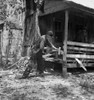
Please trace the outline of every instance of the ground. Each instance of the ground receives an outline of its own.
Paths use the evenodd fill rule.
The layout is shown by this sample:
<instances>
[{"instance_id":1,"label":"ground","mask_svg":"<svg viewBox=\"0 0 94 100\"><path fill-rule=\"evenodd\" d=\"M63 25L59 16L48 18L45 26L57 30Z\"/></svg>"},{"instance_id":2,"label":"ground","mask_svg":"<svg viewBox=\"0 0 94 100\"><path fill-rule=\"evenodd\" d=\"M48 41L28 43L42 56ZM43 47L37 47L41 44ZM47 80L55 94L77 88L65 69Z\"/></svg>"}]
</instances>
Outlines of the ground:
<instances>
[{"instance_id":1,"label":"ground","mask_svg":"<svg viewBox=\"0 0 94 100\"><path fill-rule=\"evenodd\" d=\"M73 74L69 72L68 73L68 78L66 79L63 78L60 73L59 73L53 72L55 73L45 72L45 73L44 77L39 76L35 77L30 77L27 79L19 79L19 77L23 74L17 69L12 69L10 70L0 70L0 100L94 100L94 72L87 73Z\"/></svg>"}]
</instances>

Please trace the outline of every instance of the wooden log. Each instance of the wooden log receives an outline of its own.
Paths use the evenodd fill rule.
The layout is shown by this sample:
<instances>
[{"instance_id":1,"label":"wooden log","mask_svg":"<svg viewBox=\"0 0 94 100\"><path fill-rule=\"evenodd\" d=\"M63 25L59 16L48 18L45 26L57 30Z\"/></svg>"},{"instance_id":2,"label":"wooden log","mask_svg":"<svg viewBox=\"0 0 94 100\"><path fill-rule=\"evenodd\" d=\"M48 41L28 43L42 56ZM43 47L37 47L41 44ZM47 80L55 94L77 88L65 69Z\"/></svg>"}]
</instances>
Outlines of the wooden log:
<instances>
[{"instance_id":1,"label":"wooden log","mask_svg":"<svg viewBox=\"0 0 94 100\"><path fill-rule=\"evenodd\" d=\"M67 63L69 69L70 68L81 68L75 63ZM94 63L86 63L88 64L84 63L82 64L86 67L93 67L94 65Z\"/></svg>"},{"instance_id":2,"label":"wooden log","mask_svg":"<svg viewBox=\"0 0 94 100\"><path fill-rule=\"evenodd\" d=\"M84 54L86 52L77 51L71 50L67 50L67 54Z\"/></svg>"},{"instance_id":3,"label":"wooden log","mask_svg":"<svg viewBox=\"0 0 94 100\"><path fill-rule=\"evenodd\" d=\"M94 55L94 53L88 52L79 52L81 53L77 52L74 52L68 51L67 54L72 54L77 55L75 54L82 55Z\"/></svg>"},{"instance_id":4,"label":"wooden log","mask_svg":"<svg viewBox=\"0 0 94 100\"><path fill-rule=\"evenodd\" d=\"M94 44L87 43L83 43L77 42L67 41L67 45L79 46L83 47L87 47L94 48Z\"/></svg>"},{"instance_id":5,"label":"wooden log","mask_svg":"<svg viewBox=\"0 0 94 100\"><path fill-rule=\"evenodd\" d=\"M63 48L64 52L63 57L63 61L67 63L67 60L66 62L67 59L66 60L67 55L67 45L68 33L68 23L69 15L67 9L65 12L65 24L64 37L64 44ZM67 75L67 67L65 63L64 65L62 61L62 67L63 77L66 77Z\"/></svg>"},{"instance_id":6,"label":"wooden log","mask_svg":"<svg viewBox=\"0 0 94 100\"><path fill-rule=\"evenodd\" d=\"M67 58L76 58L89 59L94 59L94 55L85 55L81 54L83 55L79 54L67 54Z\"/></svg>"},{"instance_id":7,"label":"wooden log","mask_svg":"<svg viewBox=\"0 0 94 100\"><path fill-rule=\"evenodd\" d=\"M94 60L82 59L81 58L82 62L86 62L87 64L87 62L90 63L94 63ZM71 59L67 60L67 63L71 63L75 62L75 59Z\"/></svg>"},{"instance_id":8,"label":"wooden log","mask_svg":"<svg viewBox=\"0 0 94 100\"><path fill-rule=\"evenodd\" d=\"M66 47L70 50L81 51L90 52L94 52L94 49L85 48L75 47L68 47L70 46Z\"/></svg>"}]
</instances>

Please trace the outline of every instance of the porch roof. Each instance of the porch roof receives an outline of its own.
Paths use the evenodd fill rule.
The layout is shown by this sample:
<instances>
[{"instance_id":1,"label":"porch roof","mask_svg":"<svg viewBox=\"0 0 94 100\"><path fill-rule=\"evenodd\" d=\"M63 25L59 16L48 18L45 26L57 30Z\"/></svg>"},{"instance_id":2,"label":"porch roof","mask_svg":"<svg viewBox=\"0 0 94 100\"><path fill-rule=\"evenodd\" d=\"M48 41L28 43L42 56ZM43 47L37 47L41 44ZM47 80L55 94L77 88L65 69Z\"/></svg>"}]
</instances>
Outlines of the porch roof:
<instances>
[{"instance_id":1,"label":"porch roof","mask_svg":"<svg viewBox=\"0 0 94 100\"><path fill-rule=\"evenodd\" d=\"M49 1L45 4L44 9L45 13L42 15L45 15L57 12L71 7L82 10L83 11L93 14L94 14L94 0L49 0L51 1L47 0Z\"/></svg>"}]
</instances>

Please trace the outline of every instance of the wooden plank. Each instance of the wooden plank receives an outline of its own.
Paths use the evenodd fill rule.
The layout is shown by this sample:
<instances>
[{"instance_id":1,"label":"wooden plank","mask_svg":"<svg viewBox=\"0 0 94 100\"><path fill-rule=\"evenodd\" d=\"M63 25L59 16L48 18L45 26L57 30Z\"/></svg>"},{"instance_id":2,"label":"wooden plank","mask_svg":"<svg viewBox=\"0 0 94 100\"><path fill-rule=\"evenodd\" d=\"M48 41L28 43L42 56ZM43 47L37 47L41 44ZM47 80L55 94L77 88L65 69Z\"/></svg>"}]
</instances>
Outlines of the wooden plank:
<instances>
[{"instance_id":1,"label":"wooden plank","mask_svg":"<svg viewBox=\"0 0 94 100\"><path fill-rule=\"evenodd\" d=\"M67 58L77 58L90 59L94 59L94 55L87 55L75 54L67 54Z\"/></svg>"},{"instance_id":2,"label":"wooden plank","mask_svg":"<svg viewBox=\"0 0 94 100\"><path fill-rule=\"evenodd\" d=\"M67 62L66 59L67 55L66 57L67 53L67 45L68 33L68 23L69 15L67 9L65 12L65 24L64 37L64 44L63 48L64 52L63 57L63 61L66 63ZM66 77L67 75L67 67L65 63L64 65L62 62L62 67L63 77Z\"/></svg>"},{"instance_id":3,"label":"wooden plank","mask_svg":"<svg viewBox=\"0 0 94 100\"><path fill-rule=\"evenodd\" d=\"M67 41L67 45L79 46L83 47L87 47L94 48L94 44L87 43L83 43L77 42Z\"/></svg>"},{"instance_id":4,"label":"wooden plank","mask_svg":"<svg viewBox=\"0 0 94 100\"><path fill-rule=\"evenodd\" d=\"M68 45L67 49L71 50L82 51L90 52L94 52L94 49L85 48L75 47L69 47Z\"/></svg>"}]
</instances>

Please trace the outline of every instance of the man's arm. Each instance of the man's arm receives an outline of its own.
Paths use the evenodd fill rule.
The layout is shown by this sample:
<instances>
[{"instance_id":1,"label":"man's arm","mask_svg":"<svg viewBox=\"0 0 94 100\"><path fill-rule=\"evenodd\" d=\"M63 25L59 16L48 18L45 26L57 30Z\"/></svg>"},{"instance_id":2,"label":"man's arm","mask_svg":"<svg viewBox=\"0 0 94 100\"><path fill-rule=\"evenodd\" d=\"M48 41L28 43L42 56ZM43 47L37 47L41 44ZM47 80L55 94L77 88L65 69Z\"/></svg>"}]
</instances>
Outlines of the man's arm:
<instances>
[{"instance_id":1,"label":"man's arm","mask_svg":"<svg viewBox=\"0 0 94 100\"><path fill-rule=\"evenodd\" d=\"M40 49L44 49L44 44L45 40L45 36L44 34L41 38L40 47Z\"/></svg>"},{"instance_id":2,"label":"man's arm","mask_svg":"<svg viewBox=\"0 0 94 100\"><path fill-rule=\"evenodd\" d=\"M60 47L58 48L56 48L49 40L49 42L51 46L54 50L58 51L58 55L63 55L64 54L63 49L62 51Z\"/></svg>"},{"instance_id":3,"label":"man's arm","mask_svg":"<svg viewBox=\"0 0 94 100\"><path fill-rule=\"evenodd\" d=\"M57 48L48 40L49 43L53 49L57 50Z\"/></svg>"}]
</instances>

